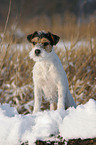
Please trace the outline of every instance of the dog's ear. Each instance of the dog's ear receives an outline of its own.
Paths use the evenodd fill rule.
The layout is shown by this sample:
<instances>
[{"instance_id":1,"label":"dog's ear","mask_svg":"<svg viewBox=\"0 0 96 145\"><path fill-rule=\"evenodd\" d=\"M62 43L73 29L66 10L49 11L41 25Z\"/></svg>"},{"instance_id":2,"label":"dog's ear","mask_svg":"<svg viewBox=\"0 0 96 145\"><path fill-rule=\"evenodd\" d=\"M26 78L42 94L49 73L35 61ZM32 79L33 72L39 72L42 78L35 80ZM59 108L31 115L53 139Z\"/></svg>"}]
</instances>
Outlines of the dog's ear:
<instances>
[{"instance_id":1,"label":"dog's ear","mask_svg":"<svg viewBox=\"0 0 96 145\"><path fill-rule=\"evenodd\" d=\"M36 30L34 33L27 36L27 40L32 43L32 39L38 34Z\"/></svg>"},{"instance_id":2,"label":"dog's ear","mask_svg":"<svg viewBox=\"0 0 96 145\"><path fill-rule=\"evenodd\" d=\"M60 37L49 32L47 33L49 38L51 42L51 44L52 46L57 44L60 38Z\"/></svg>"}]
</instances>

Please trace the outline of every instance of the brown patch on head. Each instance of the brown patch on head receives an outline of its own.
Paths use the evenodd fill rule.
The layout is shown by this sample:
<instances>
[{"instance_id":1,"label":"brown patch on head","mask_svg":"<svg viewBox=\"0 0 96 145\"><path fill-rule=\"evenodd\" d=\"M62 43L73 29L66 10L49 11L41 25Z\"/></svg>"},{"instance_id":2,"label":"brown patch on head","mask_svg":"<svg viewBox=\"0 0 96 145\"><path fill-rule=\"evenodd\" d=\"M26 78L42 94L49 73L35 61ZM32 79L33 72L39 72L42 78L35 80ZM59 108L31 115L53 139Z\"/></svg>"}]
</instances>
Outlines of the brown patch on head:
<instances>
[{"instance_id":1,"label":"brown patch on head","mask_svg":"<svg viewBox=\"0 0 96 145\"><path fill-rule=\"evenodd\" d=\"M50 43L50 41L46 38L44 38L34 37L31 42L41 43L44 44L45 42Z\"/></svg>"},{"instance_id":2,"label":"brown patch on head","mask_svg":"<svg viewBox=\"0 0 96 145\"><path fill-rule=\"evenodd\" d=\"M41 43L45 43L46 42L50 43L50 41L46 38L43 37L41 40Z\"/></svg>"},{"instance_id":3,"label":"brown patch on head","mask_svg":"<svg viewBox=\"0 0 96 145\"><path fill-rule=\"evenodd\" d=\"M32 46L33 47L38 43L40 43L40 41L39 37L35 37L31 40Z\"/></svg>"},{"instance_id":4,"label":"brown patch on head","mask_svg":"<svg viewBox=\"0 0 96 145\"><path fill-rule=\"evenodd\" d=\"M32 43L32 40L36 37L41 38L39 39L44 39L44 38L48 41L49 39L51 46L52 44L52 46L57 44L60 38L60 37L49 32L47 33L43 31L38 31L40 32L35 31L34 33L27 36L27 40Z\"/></svg>"},{"instance_id":5,"label":"brown patch on head","mask_svg":"<svg viewBox=\"0 0 96 145\"><path fill-rule=\"evenodd\" d=\"M34 47L38 44L39 45L44 49L45 49L45 51L49 53L50 51L51 53L53 45L56 45L57 44L59 40L59 36L53 34L49 32L47 33L42 31L38 32L37 31L35 32L34 33L27 36L28 41L32 43L32 47Z\"/></svg>"},{"instance_id":6,"label":"brown patch on head","mask_svg":"<svg viewBox=\"0 0 96 145\"><path fill-rule=\"evenodd\" d=\"M39 37L35 37L32 39L32 43L34 41L38 41L39 39Z\"/></svg>"},{"instance_id":7,"label":"brown patch on head","mask_svg":"<svg viewBox=\"0 0 96 145\"><path fill-rule=\"evenodd\" d=\"M33 47L37 44L43 45L42 46L44 50L45 48L45 51L49 53L50 52L52 51L52 46L50 45L50 41L46 38L42 37L44 38L34 37L31 42L32 42L32 47Z\"/></svg>"},{"instance_id":8,"label":"brown patch on head","mask_svg":"<svg viewBox=\"0 0 96 145\"><path fill-rule=\"evenodd\" d=\"M50 52L52 51L52 47L49 40L46 38L42 38L41 41L42 45L43 44L45 51L49 53Z\"/></svg>"},{"instance_id":9,"label":"brown patch on head","mask_svg":"<svg viewBox=\"0 0 96 145\"><path fill-rule=\"evenodd\" d=\"M39 37L34 37L31 42L34 43L32 42L40 43L40 41Z\"/></svg>"}]
</instances>

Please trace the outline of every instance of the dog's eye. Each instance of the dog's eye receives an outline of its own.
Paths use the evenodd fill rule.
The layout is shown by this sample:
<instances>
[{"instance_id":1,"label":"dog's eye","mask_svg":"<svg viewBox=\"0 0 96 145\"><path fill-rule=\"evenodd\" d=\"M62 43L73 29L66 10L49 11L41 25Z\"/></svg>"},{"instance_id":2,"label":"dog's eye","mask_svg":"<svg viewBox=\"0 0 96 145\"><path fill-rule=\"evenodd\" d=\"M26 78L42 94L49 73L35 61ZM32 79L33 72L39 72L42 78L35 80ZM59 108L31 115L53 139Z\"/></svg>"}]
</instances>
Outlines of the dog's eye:
<instances>
[{"instance_id":1,"label":"dog's eye","mask_svg":"<svg viewBox=\"0 0 96 145\"><path fill-rule=\"evenodd\" d=\"M44 45L45 46L49 45L49 43L47 42L45 42Z\"/></svg>"},{"instance_id":2,"label":"dog's eye","mask_svg":"<svg viewBox=\"0 0 96 145\"><path fill-rule=\"evenodd\" d=\"M36 42L32 42L33 45L36 45Z\"/></svg>"}]
</instances>

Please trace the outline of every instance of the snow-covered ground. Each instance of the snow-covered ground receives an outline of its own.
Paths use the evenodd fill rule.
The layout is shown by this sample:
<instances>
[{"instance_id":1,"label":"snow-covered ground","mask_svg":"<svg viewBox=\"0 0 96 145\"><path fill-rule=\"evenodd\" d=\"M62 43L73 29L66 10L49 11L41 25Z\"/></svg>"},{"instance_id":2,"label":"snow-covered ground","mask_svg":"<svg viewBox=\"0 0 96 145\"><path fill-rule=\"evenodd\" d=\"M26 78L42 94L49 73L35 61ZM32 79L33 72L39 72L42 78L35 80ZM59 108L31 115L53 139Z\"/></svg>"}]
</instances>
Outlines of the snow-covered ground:
<instances>
[{"instance_id":1,"label":"snow-covered ground","mask_svg":"<svg viewBox=\"0 0 96 145\"><path fill-rule=\"evenodd\" d=\"M79 41L75 43L76 42L72 43L70 42L72 41L63 41L61 40L56 46L57 49L61 50L65 51L64 50L68 49L69 50L71 48L76 49L82 46L85 47L89 47L89 42L87 41ZM31 48L31 44L25 41L25 43L23 43L11 44L11 49L15 49L16 51L16 49L22 51L25 49L27 49ZM8 43L5 43L1 46L7 48L8 47ZM93 48L94 48L93 44L92 47ZM93 43L93 38L92 41Z\"/></svg>"},{"instance_id":2,"label":"snow-covered ground","mask_svg":"<svg viewBox=\"0 0 96 145\"><path fill-rule=\"evenodd\" d=\"M92 99L91 99L84 105L79 105L76 109L74 108L69 108L68 110L64 111L63 109L54 111L47 111L35 113L36 114L21 115L17 113L16 109L7 104L0 105L0 145L18 145L21 143L28 141L29 143L29 145L33 145L36 140L39 139L44 140L52 137L51 136L51 135L55 135L53 136L59 135L63 137L63 138L67 140L69 139L82 138L80 139L92 138L96 137L96 101Z\"/></svg>"},{"instance_id":3,"label":"snow-covered ground","mask_svg":"<svg viewBox=\"0 0 96 145\"><path fill-rule=\"evenodd\" d=\"M70 48L76 49L82 46L84 47L88 47L89 46L89 42L87 41L79 41L75 43L76 42L72 43L71 41L62 41L62 40L56 45L58 49L63 49L63 47L65 51L66 49L70 50Z\"/></svg>"}]
</instances>

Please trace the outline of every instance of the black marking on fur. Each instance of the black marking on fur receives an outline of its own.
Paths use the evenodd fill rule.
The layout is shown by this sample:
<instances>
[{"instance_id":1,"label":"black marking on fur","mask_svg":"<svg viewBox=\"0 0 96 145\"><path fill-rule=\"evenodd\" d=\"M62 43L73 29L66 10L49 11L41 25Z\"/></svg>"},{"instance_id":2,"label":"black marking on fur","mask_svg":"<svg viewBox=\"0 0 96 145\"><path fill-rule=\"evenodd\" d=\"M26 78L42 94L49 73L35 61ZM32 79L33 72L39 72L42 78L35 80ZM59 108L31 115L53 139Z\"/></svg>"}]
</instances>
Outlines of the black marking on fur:
<instances>
[{"instance_id":1,"label":"black marking on fur","mask_svg":"<svg viewBox=\"0 0 96 145\"><path fill-rule=\"evenodd\" d=\"M50 43L52 46L57 44L60 38L60 37L49 32L47 33L43 31L38 31L40 32L35 31L34 33L27 36L27 40L32 43L32 41L31 40L35 37L39 37L40 39L45 38L47 38L50 42Z\"/></svg>"}]
</instances>

